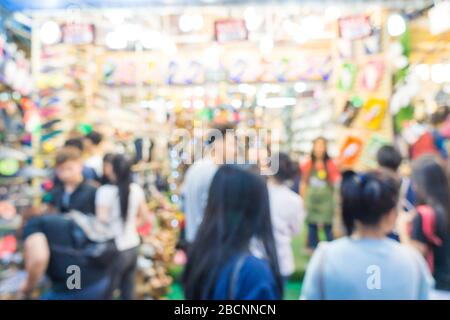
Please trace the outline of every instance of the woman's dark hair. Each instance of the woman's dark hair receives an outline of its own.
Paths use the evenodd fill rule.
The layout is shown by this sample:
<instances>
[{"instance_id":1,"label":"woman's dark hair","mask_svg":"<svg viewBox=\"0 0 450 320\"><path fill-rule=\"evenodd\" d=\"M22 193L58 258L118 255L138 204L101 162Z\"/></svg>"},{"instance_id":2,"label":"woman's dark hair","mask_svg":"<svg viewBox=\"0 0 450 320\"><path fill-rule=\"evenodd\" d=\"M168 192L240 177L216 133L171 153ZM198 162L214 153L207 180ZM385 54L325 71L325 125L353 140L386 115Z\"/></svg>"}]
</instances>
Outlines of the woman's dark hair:
<instances>
[{"instance_id":1,"label":"woman's dark hair","mask_svg":"<svg viewBox=\"0 0 450 320\"><path fill-rule=\"evenodd\" d=\"M115 155L111 153L108 153L104 155L103 159L103 163L108 163L112 164L113 160L115 156Z\"/></svg>"},{"instance_id":2,"label":"woman's dark hair","mask_svg":"<svg viewBox=\"0 0 450 320\"><path fill-rule=\"evenodd\" d=\"M309 170L308 176L305 176L305 181L309 181L310 176L318 160L315 154L315 145L320 141L324 142L325 146L325 151L322 159L319 159L323 161L325 168L324 168L327 174L327 177L330 177L327 162L331 159L328 154L327 149L328 149L327 144L328 144L327 140L323 137L317 137L313 142L313 146L312 148L310 157L311 161L311 170ZM331 184L329 180L327 179L329 184Z\"/></svg>"},{"instance_id":3,"label":"woman's dark hair","mask_svg":"<svg viewBox=\"0 0 450 320\"><path fill-rule=\"evenodd\" d=\"M85 136L85 139L89 140L95 145L99 145L101 142L103 138L103 137L99 132L93 131L91 132Z\"/></svg>"},{"instance_id":4,"label":"woman's dark hair","mask_svg":"<svg viewBox=\"0 0 450 320\"><path fill-rule=\"evenodd\" d=\"M447 223L447 230L450 230L450 191L448 177L444 166L441 162L440 159L433 155L423 155L414 161L412 167L412 177L413 185L418 194L420 200L433 208L437 212L441 212L443 213Z\"/></svg>"},{"instance_id":5,"label":"woman's dark hair","mask_svg":"<svg viewBox=\"0 0 450 320\"><path fill-rule=\"evenodd\" d=\"M274 176L277 181L281 183L295 178L299 173L299 169L290 158L288 154L284 153L279 153L278 155L274 155L273 159L277 159L279 164L279 166L278 170L275 174Z\"/></svg>"},{"instance_id":6,"label":"woman's dark hair","mask_svg":"<svg viewBox=\"0 0 450 320\"><path fill-rule=\"evenodd\" d=\"M317 137L313 142L313 147L311 151L311 160L313 165L315 164L318 159L317 159L314 151L315 147L316 144L320 141L324 142L325 146L325 151L322 159L319 160L322 160L326 165L326 163L330 158L327 151L328 147L328 143L326 139L323 137Z\"/></svg>"},{"instance_id":7,"label":"woman's dark hair","mask_svg":"<svg viewBox=\"0 0 450 320\"><path fill-rule=\"evenodd\" d=\"M121 215L122 219L126 221L128 210L128 206L130 189L130 185L132 182L132 171L131 169L132 165L132 161L125 156L126 155L118 154L113 156L112 163L113 171L116 178L115 184L117 185L119 192Z\"/></svg>"},{"instance_id":8,"label":"woman's dark hair","mask_svg":"<svg viewBox=\"0 0 450 320\"><path fill-rule=\"evenodd\" d=\"M83 142L81 138L73 138L66 140L64 144L65 147L72 147L76 148L80 151L82 152L84 151L84 147Z\"/></svg>"},{"instance_id":9,"label":"woman's dark hair","mask_svg":"<svg viewBox=\"0 0 450 320\"><path fill-rule=\"evenodd\" d=\"M203 220L198 231L197 236L188 253L188 260L183 277L185 295L187 299L209 299L213 293L217 279L224 265L238 255L248 253L251 240L256 239L260 241L264 248L265 253L277 282L280 296L281 296L283 286L279 269L270 216L270 210L267 187L265 181L260 176L231 165L225 165L219 168L212 181L209 192L208 199Z\"/></svg>"},{"instance_id":10,"label":"woman's dark hair","mask_svg":"<svg viewBox=\"0 0 450 320\"><path fill-rule=\"evenodd\" d=\"M396 172L400 166L402 161L402 157L400 153L394 146L390 145L385 145L380 148L377 153L377 159L378 165L384 168L387 168Z\"/></svg>"},{"instance_id":11,"label":"woman's dark hair","mask_svg":"<svg viewBox=\"0 0 450 320\"><path fill-rule=\"evenodd\" d=\"M364 225L369 226L376 226L380 221L384 215L388 214L391 210L397 206L399 191L399 183L392 173L384 170L373 171L363 174L358 174L352 171L347 171L343 173L341 187L342 213L345 226L349 235L353 232L355 221L358 221Z\"/></svg>"}]
</instances>

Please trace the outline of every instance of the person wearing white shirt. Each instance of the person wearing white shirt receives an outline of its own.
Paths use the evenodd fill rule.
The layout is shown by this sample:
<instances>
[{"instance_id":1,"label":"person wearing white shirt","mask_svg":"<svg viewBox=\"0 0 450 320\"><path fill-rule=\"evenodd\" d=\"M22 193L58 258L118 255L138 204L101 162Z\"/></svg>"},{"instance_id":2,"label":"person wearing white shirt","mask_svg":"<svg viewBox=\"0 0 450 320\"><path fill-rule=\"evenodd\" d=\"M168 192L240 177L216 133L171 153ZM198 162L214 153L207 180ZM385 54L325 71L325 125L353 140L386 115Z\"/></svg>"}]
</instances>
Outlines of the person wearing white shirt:
<instances>
[{"instance_id":1,"label":"person wearing white shirt","mask_svg":"<svg viewBox=\"0 0 450 320\"><path fill-rule=\"evenodd\" d=\"M291 190L285 183L294 178L297 173L297 168L292 162L287 154L281 153L275 156L279 158L279 169L275 175L270 177L268 181L268 187L272 224L281 274L286 280L295 270L294 256L291 244L292 238L299 233L303 224L305 216L303 201L299 195Z\"/></svg>"},{"instance_id":2,"label":"person wearing white shirt","mask_svg":"<svg viewBox=\"0 0 450 320\"><path fill-rule=\"evenodd\" d=\"M119 289L122 300L129 300L134 298L135 281L138 253L138 247L140 244L140 239L137 231L138 223L147 215L148 210L143 189L137 184L132 181L132 173L131 168L132 162L123 155L115 155L112 160L112 164L113 170L109 179L113 183L101 186L98 190L96 196L96 214L99 219L110 226L114 232L115 236L115 241L119 254L117 261L113 267L110 294L110 299L115 290Z\"/></svg>"}]
</instances>

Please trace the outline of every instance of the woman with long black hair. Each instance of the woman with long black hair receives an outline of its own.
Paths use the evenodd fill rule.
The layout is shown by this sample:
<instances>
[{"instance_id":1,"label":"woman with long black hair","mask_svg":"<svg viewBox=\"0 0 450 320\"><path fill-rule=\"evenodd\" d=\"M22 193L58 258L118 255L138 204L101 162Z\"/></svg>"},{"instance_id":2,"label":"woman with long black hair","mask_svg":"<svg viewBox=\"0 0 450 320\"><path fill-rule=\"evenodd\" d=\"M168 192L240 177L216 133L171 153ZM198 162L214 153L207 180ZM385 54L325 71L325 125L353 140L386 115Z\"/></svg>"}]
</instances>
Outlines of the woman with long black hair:
<instances>
[{"instance_id":1,"label":"woman with long black hair","mask_svg":"<svg viewBox=\"0 0 450 320\"><path fill-rule=\"evenodd\" d=\"M271 221L267 187L265 182L260 176L231 165L226 165L219 168L213 179L209 192L204 218L193 244L188 253L188 260L183 277L184 290L186 299L224 299L228 300L263 299L282 299L283 284L278 265L277 256Z\"/></svg>"},{"instance_id":2,"label":"woman with long black hair","mask_svg":"<svg viewBox=\"0 0 450 320\"><path fill-rule=\"evenodd\" d=\"M137 230L138 222L148 213L144 192L140 186L133 182L131 169L133 162L124 155L118 154L112 158L112 171L108 178L112 183L100 187L97 192L96 197L96 215L102 221L109 224L116 236L115 241L119 254L117 261L113 267L112 273L113 277L111 282L110 299L115 290L119 288L121 299L128 300L134 298L135 279L138 254L138 247L140 243L140 239Z\"/></svg>"},{"instance_id":3,"label":"woman with long black hair","mask_svg":"<svg viewBox=\"0 0 450 320\"><path fill-rule=\"evenodd\" d=\"M421 255L411 247L399 243L387 237L393 228L397 218L397 207L399 188L397 179L387 172L379 171L374 171L363 174L348 171L343 174L341 186L342 209L343 219L348 235L339 239L319 246L312 257L307 268L302 289L302 298L320 300L337 299L352 300L397 299L406 300L427 299L432 282L432 278Z\"/></svg>"},{"instance_id":4,"label":"woman with long black hair","mask_svg":"<svg viewBox=\"0 0 450 320\"><path fill-rule=\"evenodd\" d=\"M431 155L424 155L413 162L412 170L412 179L413 187L418 197L419 205L416 209L417 215L408 214L404 214L399 224L399 233L401 241L412 245L422 253L426 259L436 281L435 288L431 293L431 299L450 299L450 190L448 176L443 163L438 157ZM408 230L408 220L412 222L412 230L411 235Z\"/></svg>"}]
</instances>

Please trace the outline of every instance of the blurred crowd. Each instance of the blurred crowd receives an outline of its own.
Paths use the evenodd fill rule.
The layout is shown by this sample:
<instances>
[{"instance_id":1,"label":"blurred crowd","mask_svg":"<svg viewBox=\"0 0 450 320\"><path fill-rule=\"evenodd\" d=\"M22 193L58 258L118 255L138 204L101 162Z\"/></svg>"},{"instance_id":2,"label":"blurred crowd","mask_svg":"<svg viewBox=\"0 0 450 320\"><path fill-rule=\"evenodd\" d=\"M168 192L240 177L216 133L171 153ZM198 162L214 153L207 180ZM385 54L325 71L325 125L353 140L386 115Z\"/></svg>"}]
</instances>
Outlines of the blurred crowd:
<instances>
[{"instance_id":1,"label":"blurred crowd","mask_svg":"<svg viewBox=\"0 0 450 320\"><path fill-rule=\"evenodd\" d=\"M208 140L205 155L187 169L182 189L182 210L185 214L185 227L180 236L180 246L188 255L182 279L184 294L187 299L282 299L284 287L295 269L293 237L306 231L308 252L311 256L299 296L303 299L450 299L450 193L448 177L448 161L440 146L432 150L424 148L410 162L410 174L404 174L400 169L405 160L394 146L386 145L379 149L377 155L378 168L363 173L342 168L338 161L329 156L326 138L316 138L309 158L299 165L284 153L271 154L272 159L277 159L279 167L274 175L262 176L257 165L232 164L235 154L233 139L227 139L233 132L221 126L222 137ZM137 228L151 219L143 186L135 182L133 170L134 158L124 154L103 154L101 133L92 132L86 136L69 139L56 154L52 184L39 209L33 208L24 217L22 233L26 278L20 289L21 297L28 298L46 274L52 286L41 299L135 299L136 272L140 238ZM80 267L80 279L71 278L67 271L70 266ZM8 208L1 211L3 218L8 219L12 209Z\"/></svg>"}]
</instances>

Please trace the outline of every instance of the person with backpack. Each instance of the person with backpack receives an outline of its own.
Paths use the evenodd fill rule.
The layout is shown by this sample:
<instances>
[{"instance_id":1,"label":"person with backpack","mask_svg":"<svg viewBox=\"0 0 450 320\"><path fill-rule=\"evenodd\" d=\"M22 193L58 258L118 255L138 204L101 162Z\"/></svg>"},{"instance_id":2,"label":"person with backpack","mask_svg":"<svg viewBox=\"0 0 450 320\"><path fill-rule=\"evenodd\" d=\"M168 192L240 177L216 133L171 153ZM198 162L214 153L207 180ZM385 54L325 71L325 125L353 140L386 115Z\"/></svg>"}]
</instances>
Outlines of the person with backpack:
<instances>
[{"instance_id":1,"label":"person with backpack","mask_svg":"<svg viewBox=\"0 0 450 320\"><path fill-rule=\"evenodd\" d=\"M96 196L96 214L98 219L109 226L115 235L115 244L119 252L117 261L112 268L112 274L113 274L109 297L112 298L115 290L119 289L122 300L130 300L134 298L138 252L138 247L140 244L140 238L137 230L139 222L144 220L148 212L144 191L139 185L133 182L132 171L132 166L133 162L124 155L120 154L116 154L112 159L112 171L107 179L113 183L101 186L98 190Z\"/></svg>"},{"instance_id":2,"label":"person with backpack","mask_svg":"<svg viewBox=\"0 0 450 320\"><path fill-rule=\"evenodd\" d=\"M311 252L315 249L319 241L319 229L323 228L325 232L328 241L333 240L332 225L335 208L335 203L334 198L335 188L340 176L339 170L328 154L327 141L322 136L313 141L313 146L310 158L301 167L302 178L301 185L300 194L305 201L306 214L306 221L308 224L308 241L307 245Z\"/></svg>"},{"instance_id":3,"label":"person with backpack","mask_svg":"<svg viewBox=\"0 0 450 320\"><path fill-rule=\"evenodd\" d=\"M422 256L414 249L389 238L387 236L394 226L397 218L398 183L396 178L385 171L371 171L367 173L359 174L352 171L348 171L343 174L341 185L342 211L347 236L319 246L308 264L303 284L301 298L313 300L354 300L399 299L404 300L427 299L433 281Z\"/></svg>"},{"instance_id":4,"label":"person with backpack","mask_svg":"<svg viewBox=\"0 0 450 320\"><path fill-rule=\"evenodd\" d=\"M412 182L419 199L419 204L416 209L417 215L405 214L399 224L400 238L402 242L412 245L421 252L426 259L431 272L432 272L436 282L435 287L431 294L431 299L450 299L450 190L448 176L441 159L432 155L424 155L413 162L412 171Z\"/></svg>"},{"instance_id":5,"label":"person with backpack","mask_svg":"<svg viewBox=\"0 0 450 320\"><path fill-rule=\"evenodd\" d=\"M24 242L24 263L27 274L26 278L20 289L20 297L28 298L46 274L50 280L51 284L50 290L42 295L40 299L49 300L95 300L106 299L111 280L108 265L90 257L86 251L88 243L93 244L86 236L82 228L72 219L65 215L47 214L33 217L24 224L23 234ZM81 213L80 215L89 218Z\"/></svg>"},{"instance_id":6,"label":"person with backpack","mask_svg":"<svg viewBox=\"0 0 450 320\"><path fill-rule=\"evenodd\" d=\"M283 283L278 264L275 241L273 236L267 187L264 179L256 174L233 165L225 165L220 167L214 176L210 187L204 217L192 246L188 249L188 259L182 279L185 297L191 300L263 300L282 299Z\"/></svg>"}]
</instances>

